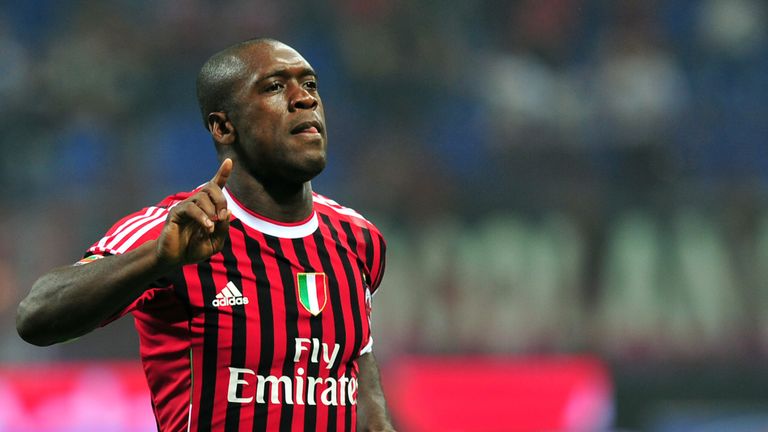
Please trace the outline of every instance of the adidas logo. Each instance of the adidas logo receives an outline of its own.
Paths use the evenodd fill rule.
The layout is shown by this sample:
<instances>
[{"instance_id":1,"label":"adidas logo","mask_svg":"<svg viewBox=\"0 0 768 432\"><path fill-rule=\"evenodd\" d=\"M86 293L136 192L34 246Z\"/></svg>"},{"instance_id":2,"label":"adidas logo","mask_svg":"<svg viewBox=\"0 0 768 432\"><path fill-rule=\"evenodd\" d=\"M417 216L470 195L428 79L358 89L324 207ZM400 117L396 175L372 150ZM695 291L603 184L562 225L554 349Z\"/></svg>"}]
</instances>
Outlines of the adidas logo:
<instances>
[{"instance_id":1,"label":"adidas logo","mask_svg":"<svg viewBox=\"0 0 768 432\"><path fill-rule=\"evenodd\" d=\"M211 302L214 307L219 307L239 305L244 305L249 303L248 297L243 296L237 287L230 281L216 296L216 298Z\"/></svg>"}]
</instances>

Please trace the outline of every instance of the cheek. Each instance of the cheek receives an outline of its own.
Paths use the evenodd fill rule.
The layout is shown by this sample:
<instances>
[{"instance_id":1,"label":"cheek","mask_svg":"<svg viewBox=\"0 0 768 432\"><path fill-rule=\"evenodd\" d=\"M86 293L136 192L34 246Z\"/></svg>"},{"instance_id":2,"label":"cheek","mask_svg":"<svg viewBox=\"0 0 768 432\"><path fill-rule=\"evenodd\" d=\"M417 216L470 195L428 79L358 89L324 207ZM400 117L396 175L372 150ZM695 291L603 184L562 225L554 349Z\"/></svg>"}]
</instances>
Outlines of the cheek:
<instances>
[{"instance_id":1,"label":"cheek","mask_svg":"<svg viewBox=\"0 0 768 432\"><path fill-rule=\"evenodd\" d=\"M241 129L240 140L244 148L250 153L260 152L266 147L272 146L278 136L278 128L275 121L265 121L263 115L259 113L255 113L250 117L245 118L256 119L263 119L260 121L251 121L245 120Z\"/></svg>"}]
</instances>

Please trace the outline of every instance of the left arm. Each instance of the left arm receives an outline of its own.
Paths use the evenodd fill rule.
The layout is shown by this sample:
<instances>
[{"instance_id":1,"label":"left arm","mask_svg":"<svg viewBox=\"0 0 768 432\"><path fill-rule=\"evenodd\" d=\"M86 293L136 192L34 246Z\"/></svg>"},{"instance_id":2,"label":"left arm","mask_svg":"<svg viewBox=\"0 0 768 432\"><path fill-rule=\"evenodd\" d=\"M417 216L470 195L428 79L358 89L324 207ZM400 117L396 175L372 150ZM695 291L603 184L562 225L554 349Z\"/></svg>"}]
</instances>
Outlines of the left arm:
<instances>
[{"instance_id":1,"label":"left arm","mask_svg":"<svg viewBox=\"0 0 768 432\"><path fill-rule=\"evenodd\" d=\"M377 363L372 352L362 355L358 360L359 373L358 376L358 392L357 403L358 407L357 424L357 429L362 432L394 432L395 430L391 423L386 405L385 397L381 386L379 370Z\"/></svg>"}]
</instances>

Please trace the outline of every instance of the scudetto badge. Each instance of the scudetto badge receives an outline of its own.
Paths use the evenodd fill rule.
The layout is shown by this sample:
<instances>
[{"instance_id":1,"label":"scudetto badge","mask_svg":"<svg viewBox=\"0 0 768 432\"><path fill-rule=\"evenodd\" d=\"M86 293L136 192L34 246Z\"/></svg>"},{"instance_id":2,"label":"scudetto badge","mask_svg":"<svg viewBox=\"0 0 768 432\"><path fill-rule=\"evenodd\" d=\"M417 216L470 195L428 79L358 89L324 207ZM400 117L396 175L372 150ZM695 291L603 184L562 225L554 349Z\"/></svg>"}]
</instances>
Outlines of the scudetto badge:
<instances>
[{"instance_id":1,"label":"scudetto badge","mask_svg":"<svg viewBox=\"0 0 768 432\"><path fill-rule=\"evenodd\" d=\"M323 310L327 302L327 278L325 273L297 273L297 292L299 300L302 306L313 315L316 316Z\"/></svg>"}]
</instances>

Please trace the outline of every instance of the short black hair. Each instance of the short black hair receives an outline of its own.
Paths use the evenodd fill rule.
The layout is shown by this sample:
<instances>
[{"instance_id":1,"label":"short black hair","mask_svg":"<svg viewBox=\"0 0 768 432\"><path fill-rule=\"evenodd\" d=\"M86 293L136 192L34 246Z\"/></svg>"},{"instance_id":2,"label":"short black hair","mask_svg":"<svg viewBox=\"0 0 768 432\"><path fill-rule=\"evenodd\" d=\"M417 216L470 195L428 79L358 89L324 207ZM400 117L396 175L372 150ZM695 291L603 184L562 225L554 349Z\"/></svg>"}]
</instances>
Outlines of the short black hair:
<instances>
[{"instance_id":1,"label":"short black hair","mask_svg":"<svg viewBox=\"0 0 768 432\"><path fill-rule=\"evenodd\" d=\"M244 63L241 57L241 53L244 48L254 45L263 44L282 43L274 39L265 37L260 37L241 42L228 47L211 56L204 64L199 71L196 82L196 92L204 126L208 129L208 116L211 112L222 111L227 111L231 110L232 95L235 83L242 78Z\"/></svg>"}]
</instances>

